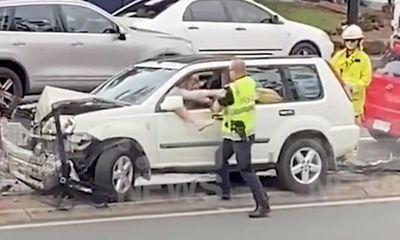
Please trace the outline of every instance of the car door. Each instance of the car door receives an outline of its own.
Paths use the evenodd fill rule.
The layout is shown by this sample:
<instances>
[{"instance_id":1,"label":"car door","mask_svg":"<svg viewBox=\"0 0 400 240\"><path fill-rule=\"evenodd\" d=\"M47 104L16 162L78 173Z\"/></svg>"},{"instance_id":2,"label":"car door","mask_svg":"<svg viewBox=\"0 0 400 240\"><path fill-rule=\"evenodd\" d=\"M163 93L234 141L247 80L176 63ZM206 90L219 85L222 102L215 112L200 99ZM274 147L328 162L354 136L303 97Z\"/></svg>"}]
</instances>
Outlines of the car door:
<instances>
[{"instance_id":1,"label":"car door","mask_svg":"<svg viewBox=\"0 0 400 240\"><path fill-rule=\"evenodd\" d=\"M287 102L291 95L287 90L284 80L284 71L281 65L270 65L260 64L256 64L248 64L247 68L247 72L256 82L257 90L258 94L262 91L269 91L268 96L265 100L261 100L261 97L256 103L256 141L252 148L252 153L253 163L264 163L272 161L272 156L268 153L276 151L271 144L271 140L282 134L280 127L284 126L284 122L287 118L280 115L279 110L284 109Z\"/></svg>"},{"instance_id":2,"label":"car door","mask_svg":"<svg viewBox=\"0 0 400 240\"><path fill-rule=\"evenodd\" d=\"M132 50L134 46L130 45L128 41L118 39L117 26L113 21L94 9L87 7L66 4L60 5L65 26L68 33L66 37L69 41L70 55L69 61L70 67L70 78L74 80L75 86L85 89L92 88L133 63L135 54Z\"/></svg>"},{"instance_id":3,"label":"car door","mask_svg":"<svg viewBox=\"0 0 400 240\"><path fill-rule=\"evenodd\" d=\"M9 27L6 31L1 31L1 43L2 49L0 53L3 57L10 57L16 60L22 64L30 76L30 83L33 91L38 91L45 85L52 85L57 86L68 72L68 56L69 52L68 45L68 40L64 38L59 17L56 13L55 9L55 5L41 4L33 4L27 5L23 5L12 8L11 16L13 17Z\"/></svg>"},{"instance_id":4,"label":"car door","mask_svg":"<svg viewBox=\"0 0 400 240\"><path fill-rule=\"evenodd\" d=\"M236 47L242 49L242 53L262 55L280 55L285 48L289 38L289 29L287 29L283 23L274 23L273 15L266 10L248 1L240 0L230 0L228 1L223 1L224 5L225 5L230 17L231 27L234 32L234 35L231 41L238 45Z\"/></svg>"},{"instance_id":5,"label":"car door","mask_svg":"<svg viewBox=\"0 0 400 240\"><path fill-rule=\"evenodd\" d=\"M217 0L198 0L190 4L185 11L183 17L183 23L188 37L192 42L195 49L201 53L226 53L231 51L236 48L240 47L240 41L233 40L235 35L235 32L232 23L228 23L228 17L225 9L221 1Z\"/></svg>"},{"instance_id":6,"label":"car door","mask_svg":"<svg viewBox=\"0 0 400 240\"><path fill-rule=\"evenodd\" d=\"M158 143L160 166L167 167L180 167L213 166L215 159L214 154L220 143L222 138L220 121L216 121L211 125L199 131L193 126L184 122L175 112L168 112L157 110L155 117L156 136ZM190 115L194 119L200 122L213 119L210 109L205 107L200 107L192 108L186 104ZM187 79L183 77L183 81Z\"/></svg>"}]
</instances>

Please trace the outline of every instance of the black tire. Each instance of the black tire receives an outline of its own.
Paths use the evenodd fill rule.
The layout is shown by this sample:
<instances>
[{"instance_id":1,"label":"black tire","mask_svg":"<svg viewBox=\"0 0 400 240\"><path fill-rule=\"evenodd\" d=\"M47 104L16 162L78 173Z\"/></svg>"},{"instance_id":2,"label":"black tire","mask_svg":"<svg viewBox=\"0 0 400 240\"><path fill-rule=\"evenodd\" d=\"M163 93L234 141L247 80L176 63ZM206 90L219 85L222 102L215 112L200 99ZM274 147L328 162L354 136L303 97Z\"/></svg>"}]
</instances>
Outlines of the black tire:
<instances>
[{"instance_id":1,"label":"black tire","mask_svg":"<svg viewBox=\"0 0 400 240\"><path fill-rule=\"evenodd\" d=\"M299 193L309 193L314 191L318 189L321 185L321 184L325 185L327 176L328 156L329 156L327 151L324 147L324 145L321 140L317 139L312 139L298 138L300 139L295 139L287 143L283 148L278 161L277 166L278 179L282 186L285 189ZM297 180L293 175L291 171L291 161L295 154L302 149L306 148L311 149L317 153L318 153L321 162L320 167L320 172L317 178L311 182L307 184L302 183Z\"/></svg>"},{"instance_id":2,"label":"black tire","mask_svg":"<svg viewBox=\"0 0 400 240\"><path fill-rule=\"evenodd\" d=\"M13 99L9 101L5 101L9 106L14 107L19 103L19 101L23 96L23 89L20 77L12 70L8 68L2 67L0 67L0 79L1 87L9 78L12 82L12 88L6 91L10 93L13 95ZM0 97L1 100L3 98L1 97Z\"/></svg>"},{"instance_id":3,"label":"black tire","mask_svg":"<svg viewBox=\"0 0 400 240\"><path fill-rule=\"evenodd\" d=\"M304 52L308 52L308 55L315 55L319 56L321 55L319 49L313 44L309 42L300 42L294 46L290 52L290 55L305 55Z\"/></svg>"},{"instance_id":4,"label":"black tire","mask_svg":"<svg viewBox=\"0 0 400 240\"><path fill-rule=\"evenodd\" d=\"M132 193L135 179L135 156L134 152L130 146L125 146L117 145L114 147L104 151L99 157L96 163L94 177L95 183L106 188L110 190L110 195L109 197L112 202L116 201L119 202L123 201L127 201ZM117 161L123 156L129 158L132 164L132 178L130 179L131 183L127 190L123 192L118 192L115 187L113 181L113 171L116 166Z\"/></svg>"},{"instance_id":5,"label":"black tire","mask_svg":"<svg viewBox=\"0 0 400 240\"><path fill-rule=\"evenodd\" d=\"M372 129L368 129L369 134L377 141L380 142L394 142L398 140L398 138L382 131Z\"/></svg>"}]
</instances>

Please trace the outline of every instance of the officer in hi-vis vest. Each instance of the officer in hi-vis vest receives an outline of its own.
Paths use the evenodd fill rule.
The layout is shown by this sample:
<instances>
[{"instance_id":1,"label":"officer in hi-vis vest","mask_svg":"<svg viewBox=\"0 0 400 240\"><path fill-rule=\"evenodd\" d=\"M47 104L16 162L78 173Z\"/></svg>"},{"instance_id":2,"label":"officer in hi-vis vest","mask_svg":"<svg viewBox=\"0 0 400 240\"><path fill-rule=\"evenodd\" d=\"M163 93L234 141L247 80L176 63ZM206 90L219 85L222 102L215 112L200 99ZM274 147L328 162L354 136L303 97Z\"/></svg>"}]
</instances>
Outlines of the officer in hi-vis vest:
<instances>
[{"instance_id":1,"label":"officer in hi-vis vest","mask_svg":"<svg viewBox=\"0 0 400 240\"><path fill-rule=\"evenodd\" d=\"M255 137L254 126L255 128L255 111L256 83L251 77L247 76L245 63L241 60L236 59L231 62L229 69L231 82L225 89L225 96L214 102L212 108L213 113L223 111L222 129L223 135L223 141L216 153L217 174L221 177L222 198L226 200L230 200L231 188L229 178L228 165L228 160L235 152L237 164L243 179L250 188L256 203L256 209L249 213L249 217L255 218L260 217L266 217L270 211L268 196L266 192L264 192L263 187L251 164L251 147Z\"/></svg>"}]
</instances>

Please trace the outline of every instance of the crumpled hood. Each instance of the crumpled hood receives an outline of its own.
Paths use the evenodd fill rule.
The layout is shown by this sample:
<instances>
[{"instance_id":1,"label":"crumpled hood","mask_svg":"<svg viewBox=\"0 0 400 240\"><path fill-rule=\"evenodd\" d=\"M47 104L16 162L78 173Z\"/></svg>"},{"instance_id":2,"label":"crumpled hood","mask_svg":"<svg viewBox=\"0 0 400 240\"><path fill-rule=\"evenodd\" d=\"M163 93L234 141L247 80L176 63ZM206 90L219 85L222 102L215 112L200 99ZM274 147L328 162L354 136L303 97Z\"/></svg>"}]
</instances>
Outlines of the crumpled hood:
<instances>
[{"instance_id":1,"label":"crumpled hood","mask_svg":"<svg viewBox=\"0 0 400 240\"><path fill-rule=\"evenodd\" d=\"M35 119L36 121L40 121L52 111L52 104L56 103L57 102L68 100L75 100L91 98L96 97L95 95L87 93L83 93L78 91L71 90L59 88L48 86L46 86L43 91L36 106L36 112Z\"/></svg>"}]
</instances>

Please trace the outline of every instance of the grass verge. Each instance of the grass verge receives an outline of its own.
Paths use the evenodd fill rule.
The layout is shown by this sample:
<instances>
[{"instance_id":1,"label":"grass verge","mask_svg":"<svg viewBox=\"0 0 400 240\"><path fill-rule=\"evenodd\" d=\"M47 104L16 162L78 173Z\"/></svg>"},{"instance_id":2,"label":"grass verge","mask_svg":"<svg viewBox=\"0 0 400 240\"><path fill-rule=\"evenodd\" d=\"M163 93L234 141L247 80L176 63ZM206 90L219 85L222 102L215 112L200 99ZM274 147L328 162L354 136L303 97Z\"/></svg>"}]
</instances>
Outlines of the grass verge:
<instances>
[{"instance_id":1,"label":"grass verge","mask_svg":"<svg viewBox=\"0 0 400 240\"><path fill-rule=\"evenodd\" d=\"M257 2L265 5L272 10L278 13L287 19L299 22L313 26L317 27L325 31L333 31L337 26L343 17L343 15L336 13L330 11L325 9L313 6L307 4L284 2L279 2L276 0L257 0Z\"/></svg>"}]
</instances>

